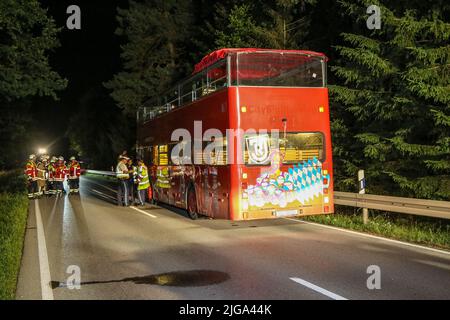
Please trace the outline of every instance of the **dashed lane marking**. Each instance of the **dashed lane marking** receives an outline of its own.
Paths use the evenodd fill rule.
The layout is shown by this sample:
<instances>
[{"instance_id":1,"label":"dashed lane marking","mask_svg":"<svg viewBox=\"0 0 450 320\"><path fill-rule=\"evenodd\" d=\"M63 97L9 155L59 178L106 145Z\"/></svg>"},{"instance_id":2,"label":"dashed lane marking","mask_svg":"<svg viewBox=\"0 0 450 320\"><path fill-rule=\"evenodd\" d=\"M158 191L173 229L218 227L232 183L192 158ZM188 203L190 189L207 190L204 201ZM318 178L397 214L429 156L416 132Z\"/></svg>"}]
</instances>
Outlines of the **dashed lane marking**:
<instances>
[{"instance_id":1,"label":"dashed lane marking","mask_svg":"<svg viewBox=\"0 0 450 320\"><path fill-rule=\"evenodd\" d=\"M326 296L332 299L337 300L349 300L345 298L332 292L318 286L300 278L289 278L293 281L299 284L309 288Z\"/></svg>"},{"instance_id":2,"label":"dashed lane marking","mask_svg":"<svg viewBox=\"0 0 450 320\"><path fill-rule=\"evenodd\" d=\"M143 214L148 216L152 218L157 218L157 216L155 216L149 213L135 207L134 206L130 206L130 208Z\"/></svg>"}]
</instances>

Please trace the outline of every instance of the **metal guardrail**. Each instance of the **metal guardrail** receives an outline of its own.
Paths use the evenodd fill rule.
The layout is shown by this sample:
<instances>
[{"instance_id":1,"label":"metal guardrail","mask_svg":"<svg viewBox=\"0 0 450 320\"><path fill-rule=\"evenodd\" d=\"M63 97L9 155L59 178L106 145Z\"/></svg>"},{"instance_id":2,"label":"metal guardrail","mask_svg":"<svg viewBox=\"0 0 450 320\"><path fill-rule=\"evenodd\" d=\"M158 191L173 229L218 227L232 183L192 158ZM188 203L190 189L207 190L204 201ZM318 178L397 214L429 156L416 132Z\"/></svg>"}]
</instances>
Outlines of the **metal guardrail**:
<instances>
[{"instance_id":1,"label":"metal guardrail","mask_svg":"<svg viewBox=\"0 0 450 320\"><path fill-rule=\"evenodd\" d=\"M106 171L90 170L86 170L85 172L87 173L99 175L106 176L116 176L116 173L112 171Z\"/></svg>"},{"instance_id":2,"label":"metal guardrail","mask_svg":"<svg viewBox=\"0 0 450 320\"><path fill-rule=\"evenodd\" d=\"M334 204L339 205L355 207L402 213L446 219L450 219L450 202L444 201L426 200L411 198L396 197L354 193L344 192L338 192L334 191ZM115 176L115 172L108 171L86 170L87 173L108 176Z\"/></svg>"},{"instance_id":3,"label":"metal guardrail","mask_svg":"<svg viewBox=\"0 0 450 320\"><path fill-rule=\"evenodd\" d=\"M402 213L446 219L450 219L450 202L445 201L427 200L409 198L364 194L341 192L334 192L334 203L337 205L349 206L363 208L386 211Z\"/></svg>"}]
</instances>

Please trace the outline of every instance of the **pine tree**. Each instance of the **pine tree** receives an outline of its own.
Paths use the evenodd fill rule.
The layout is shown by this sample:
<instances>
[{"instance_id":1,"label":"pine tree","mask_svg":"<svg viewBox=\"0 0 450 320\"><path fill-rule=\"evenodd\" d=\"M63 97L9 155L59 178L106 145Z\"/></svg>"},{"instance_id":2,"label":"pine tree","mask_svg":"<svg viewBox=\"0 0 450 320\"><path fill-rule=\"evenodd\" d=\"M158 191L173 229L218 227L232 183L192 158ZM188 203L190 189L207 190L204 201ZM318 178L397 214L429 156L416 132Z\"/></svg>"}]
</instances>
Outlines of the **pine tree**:
<instances>
[{"instance_id":1,"label":"pine tree","mask_svg":"<svg viewBox=\"0 0 450 320\"><path fill-rule=\"evenodd\" d=\"M120 107L132 115L147 100L161 94L170 87L173 82L186 75L188 71L192 66L184 49L192 35L192 26L195 13L192 7L192 1L174 0L148 0L141 2L130 1L129 9L119 9L117 18L119 26L115 33L124 39L121 56L125 70L115 75L113 79L104 85L112 91L111 95Z\"/></svg>"},{"instance_id":2,"label":"pine tree","mask_svg":"<svg viewBox=\"0 0 450 320\"><path fill-rule=\"evenodd\" d=\"M57 37L58 30L52 18L48 16L46 10L42 8L37 0L1 0L0 5L0 135L0 169L17 167L22 165L21 160L24 156L25 148L18 148L17 145L24 145L31 121L30 114L31 103L30 99L35 96L47 96L57 99L56 92L66 87L67 81L51 68L48 56L59 44Z\"/></svg>"},{"instance_id":3,"label":"pine tree","mask_svg":"<svg viewBox=\"0 0 450 320\"><path fill-rule=\"evenodd\" d=\"M347 16L361 26L352 33L342 33L345 44L335 47L341 57L340 63L331 68L335 75L342 80L341 84L331 86L334 115L333 128L335 140L337 186L345 187L356 174L356 168L364 168L368 177L368 187L371 192L405 195L422 198L450 199L450 25L447 20L449 6L429 6L427 10L415 10L416 1L392 5L361 1L340 1ZM381 7L382 17L382 29L371 31L365 28L366 8L375 3Z\"/></svg>"},{"instance_id":4,"label":"pine tree","mask_svg":"<svg viewBox=\"0 0 450 320\"><path fill-rule=\"evenodd\" d=\"M273 1L254 1L250 4L246 3L234 4L230 11L222 4L216 5L216 18L220 23L216 25L215 33L216 37L215 42L217 48L228 47L253 47L278 49L285 48L294 49L303 47L303 43L308 32L308 28L310 21L309 16L306 15L307 7L316 3L315 0L277 0Z\"/></svg>"},{"instance_id":5,"label":"pine tree","mask_svg":"<svg viewBox=\"0 0 450 320\"><path fill-rule=\"evenodd\" d=\"M0 99L8 101L36 95L57 97L54 92L65 88L66 83L50 66L48 60L48 53L59 45L56 35L58 31L52 18L48 17L46 11L40 7L39 2L35 0L1 0L0 5Z\"/></svg>"}]
</instances>

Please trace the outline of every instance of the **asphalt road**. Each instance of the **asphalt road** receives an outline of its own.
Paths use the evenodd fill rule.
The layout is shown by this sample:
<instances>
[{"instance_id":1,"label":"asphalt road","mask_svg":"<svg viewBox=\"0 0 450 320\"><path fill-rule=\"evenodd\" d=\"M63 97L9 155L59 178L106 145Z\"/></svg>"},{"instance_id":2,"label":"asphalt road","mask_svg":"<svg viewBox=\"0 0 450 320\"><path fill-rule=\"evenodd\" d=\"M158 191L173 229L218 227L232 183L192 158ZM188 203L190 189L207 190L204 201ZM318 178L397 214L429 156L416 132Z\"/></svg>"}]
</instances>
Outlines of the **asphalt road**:
<instances>
[{"instance_id":1,"label":"asphalt road","mask_svg":"<svg viewBox=\"0 0 450 320\"><path fill-rule=\"evenodd\" d=\"M446 253L341 231L289 219L237 222L203 219L192 221L181 211L149 205L141 211L115 206L114 182L102 178L82 177L80 196L69 196L46 198L32 201L25 242L25 246L16 299L281 299L450 299L450 253ZM370 265L379 267L381 288L370 290L367 285ZM80 270L81 288L68 289L69 277Z\"/></svg>"}]
</instances>

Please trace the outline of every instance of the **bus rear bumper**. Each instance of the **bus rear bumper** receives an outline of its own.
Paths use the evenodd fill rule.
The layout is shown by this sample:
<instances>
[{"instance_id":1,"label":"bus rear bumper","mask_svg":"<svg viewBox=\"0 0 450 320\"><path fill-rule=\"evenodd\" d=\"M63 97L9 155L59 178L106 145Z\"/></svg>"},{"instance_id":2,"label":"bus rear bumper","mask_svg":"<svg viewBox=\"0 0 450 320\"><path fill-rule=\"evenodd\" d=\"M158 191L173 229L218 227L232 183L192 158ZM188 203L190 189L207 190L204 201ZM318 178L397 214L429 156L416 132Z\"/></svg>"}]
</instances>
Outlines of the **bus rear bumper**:
<instances>
[{"instance_id":1,"label":"bus rear bumper","mask_svg":"<svg viewBox=\"0 0 450 320\"><path fill-rule=\"evenodd\" d=\"M314 207L292 208L276 208L256 210L243 211L241 215L240 215L242 220L270 219L293 217L309 216L314 215L325 215L334 213L334 208L333 204L328 206L320 207L321 208Z\"/></svg>"}]
</instances>

